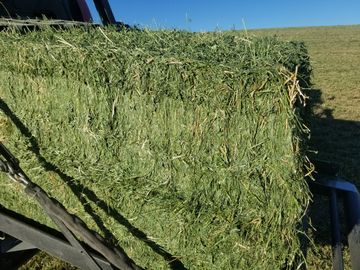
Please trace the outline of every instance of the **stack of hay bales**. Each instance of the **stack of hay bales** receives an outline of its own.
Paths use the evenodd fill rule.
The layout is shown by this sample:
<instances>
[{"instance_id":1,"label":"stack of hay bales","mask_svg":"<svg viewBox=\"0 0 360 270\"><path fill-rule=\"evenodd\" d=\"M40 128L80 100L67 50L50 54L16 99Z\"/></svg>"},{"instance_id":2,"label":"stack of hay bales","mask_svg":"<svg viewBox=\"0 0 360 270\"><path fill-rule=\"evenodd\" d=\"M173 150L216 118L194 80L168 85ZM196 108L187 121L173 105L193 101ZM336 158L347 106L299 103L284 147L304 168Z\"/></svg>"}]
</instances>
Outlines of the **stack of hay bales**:
<instances>
[{"instance_id":1,"label":"stack of hay bales","mask_svg":"<svg viewBox=\"0 0 360 270\"><path fill-rule=\"evenodd\" d=\"M306 129L300 116L302 104L301 85L308 83L310 70L308 56L302 43L280 41L273 37L259 38L223 33L192 33L177 31L150 31L76 28L63 31L46 28L40 31L25 33L11 29L0 33L0 118L0 136L21 161L21 165L33 180L97 231L121 246L136 263L149 269L167 269L175 264L170 260L179 260L178 265L191 269L287 269L303 263L299 240L300 222L310 197L304 176L307 172L304 152ZM26 199L20 187L12 185L1 176L0 200L2 204L46 224L51 223L32 199Z\"/></svg>"}]
</instances>

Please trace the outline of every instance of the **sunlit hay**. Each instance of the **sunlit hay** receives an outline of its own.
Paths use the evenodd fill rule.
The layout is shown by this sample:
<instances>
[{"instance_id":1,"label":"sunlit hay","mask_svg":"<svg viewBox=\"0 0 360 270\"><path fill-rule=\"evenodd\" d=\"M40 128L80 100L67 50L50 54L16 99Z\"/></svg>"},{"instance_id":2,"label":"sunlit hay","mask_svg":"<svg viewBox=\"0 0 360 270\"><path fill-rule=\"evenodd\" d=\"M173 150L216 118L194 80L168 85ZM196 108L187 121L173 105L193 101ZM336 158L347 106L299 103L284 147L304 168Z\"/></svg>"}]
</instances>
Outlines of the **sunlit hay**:
<instances>
[{"instance_id":1,"label":"sunlit hay","mask_svg":"<svg viewBox=\"0 0 360 270\"><path fill-rule=\"evenodd\" d=\"M90 227L105 235L103 225L114 235L118 242L137 263L149 269L168 269L169 263L151 247L150 239L191 269L296 269L303 261L299 243L300 222L309 201L309 192L304 179L306 130L300 115L306 99L301 88L309 83L310 66L306 50L302 43L280 41L273 37L261 38L231 35L226 33L192 33L177 31L125 31L117 32L112 29L87 29L76 28L62 32L50 29L25 34L10 30L0 33L0 87L3 100L28 129L32 137L14 129L7 139L9 146L19 158L32 179L88 223ZM41 211L12 190L2 190L1 203L44 223L50 223ZM89 211L90 206L101 220L100 225ZM60 176L51 171L55 166L62 172ZM39 154L33 144L38 144Z\"/></svg>"}]
</instances>

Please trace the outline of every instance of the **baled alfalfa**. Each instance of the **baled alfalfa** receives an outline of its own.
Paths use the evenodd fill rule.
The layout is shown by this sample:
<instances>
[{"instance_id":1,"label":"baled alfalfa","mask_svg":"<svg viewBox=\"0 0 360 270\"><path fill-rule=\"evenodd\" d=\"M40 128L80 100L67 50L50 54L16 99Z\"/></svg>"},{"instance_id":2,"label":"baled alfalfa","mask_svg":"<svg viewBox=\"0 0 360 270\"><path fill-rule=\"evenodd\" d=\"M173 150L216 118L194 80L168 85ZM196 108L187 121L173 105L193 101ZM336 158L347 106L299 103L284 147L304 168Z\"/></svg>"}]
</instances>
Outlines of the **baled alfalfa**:
<instances>
[{"instance_id":1,"label":"baled alfalfa","mask_svg":"<svg viewBox=\"0 0 360 270\"><path fill-rule=\"evenodd\" d=\"M92 228L118 244L139 264L150 269L168 269L175 258L189 269L270 269L288 268L302 264L299 238L300 222L309 198L309 193L304 178L305 157L303 152L304 128L295 104L301 92L298 82L305 83L310 69L306 52L301 44L283 42L273 38L251 38L223 33L192 33L173 31L115 31L111 29L74 29L65 31L45 30L23 34L16 32L1 32L0 37L0 50L3 60L0 65L2 107L7 106L26 128L25 133L3 109L2 117L8 126L2 130L7 142L33 180L64 204L69 210L84 219ZM17 187L7 186L1 190L3 204L47 224L50 222L31 200L25 200Z\"/></svg>"}]
</instances>

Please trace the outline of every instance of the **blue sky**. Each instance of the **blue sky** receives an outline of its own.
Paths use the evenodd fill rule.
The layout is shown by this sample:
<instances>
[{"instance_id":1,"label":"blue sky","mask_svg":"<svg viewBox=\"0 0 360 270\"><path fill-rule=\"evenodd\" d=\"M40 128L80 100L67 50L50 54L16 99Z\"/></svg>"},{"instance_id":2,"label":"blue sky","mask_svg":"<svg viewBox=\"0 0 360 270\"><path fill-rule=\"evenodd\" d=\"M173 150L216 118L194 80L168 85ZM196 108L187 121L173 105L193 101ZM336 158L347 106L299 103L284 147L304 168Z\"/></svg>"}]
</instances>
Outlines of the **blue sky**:
<instances>
[{"instance_id":1,"label":"blue sky","mask_svg":"<svg viewBox=\"0 0 360 270\"><path fill-rule=\"evenodd\" d=\"M218 29L222 30L233 29L244 29L244 22L247 29L262 28L313 26L337 25L360 24L360 0L276 0L272 1L260 0L249 0L245 1L227 0L152 0L110 0L116 19L131 25L136 24L143 27L158 28L172 28L183 29L193 31L210 31Z\"/></svg>"}]
</instances>

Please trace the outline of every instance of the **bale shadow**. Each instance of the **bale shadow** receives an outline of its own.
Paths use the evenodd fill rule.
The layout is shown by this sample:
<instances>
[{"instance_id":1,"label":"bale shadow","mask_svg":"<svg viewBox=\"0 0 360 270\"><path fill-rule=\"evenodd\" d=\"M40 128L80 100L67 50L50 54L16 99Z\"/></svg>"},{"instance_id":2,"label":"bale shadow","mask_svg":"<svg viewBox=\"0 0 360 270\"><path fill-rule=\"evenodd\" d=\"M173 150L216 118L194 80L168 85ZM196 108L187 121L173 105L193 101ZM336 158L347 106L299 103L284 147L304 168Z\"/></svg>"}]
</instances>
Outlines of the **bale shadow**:
<instances>
[{"instance_id":1,"label":"bale shadow","mask_svg":"<svg viewBox=\"0 0 360 270\"><path fill-rule=\"evenodd\" d=\"M110 216L116 220L120 224L127 228L128 231L135 237L143 242L148 246L156 253L163 257L167 262L172 270L185 270L187 269L179 259L167 251L161 246L152 240L148 238L145 232L142 231L133 225L120 213L114 208L110 206L104 201L97 197L97 196L93 191L79 183L72 177L63 172L59 167L49 161L41 155L38 141L27 127L21 120L10 108L5 102L5 101L0 98L0 108L4 113L14 124L21 133L29 140L30 144L29 150L37 157L38 161L46 171L51 171L57 174L69 187L84 207L84 210L90 215L97 225L104 234L106 239L118 248L124 252L121 247L116 244L119 242L113 234L104 226L103 222L99 216L91 207L87 202L86 198L94 203Z\"/></svg>"},{"instance_id":2,"label":"bale shadow","mask_svg":"<svg viewBox=\"0 0 360 270\"><path fill-rule=\"evenodd\" d=\"M322 96L322 91L319 89L311 89L308 93L310 102L309 107L311 116L308 123L311 133L311 138L309 142L309 146L310 150L308 156L313 160L321 160L337 164L339 168L339 176L349 179L359 188L360 184L360 121L353 121L338 119L334 119L334 110L330 108L325 108ZM312 225L315 230L313 233L313 240L316 245L331 245L329 205L329 200L324 197L315 195L309 210L309 215ZM340 217L342 221L345 220L341 202L339 203ZM347 247L347 240L344 233L342 241L343 245ZM341 229L345 231L344 222L342 222Z\"/></svg>"},{"instance_id":3,"label":"bale shadow","mask_svg":"<svg viewBox=\"0 0 360 270\"><path fill-rule=\"evenodd\" d=\"M336 163L340 166L340 173L341 175L354 181L357 186L360 186L360 121L354 121L338 119L335 119L333 115L334 110L329 108L323 107L322 93L320 89L314 89L309 92L310 100L309 107L311 111L311 117L309 122L311 133L311 137L309 146L312 151L316 151L316 153L312 152L309 153L310 158L323 160Z\"/></svg>"}]
</instances>

